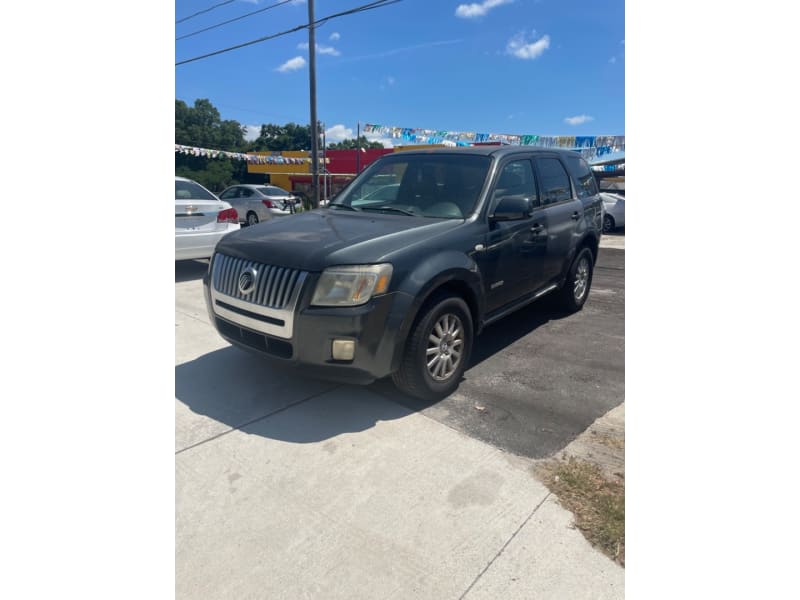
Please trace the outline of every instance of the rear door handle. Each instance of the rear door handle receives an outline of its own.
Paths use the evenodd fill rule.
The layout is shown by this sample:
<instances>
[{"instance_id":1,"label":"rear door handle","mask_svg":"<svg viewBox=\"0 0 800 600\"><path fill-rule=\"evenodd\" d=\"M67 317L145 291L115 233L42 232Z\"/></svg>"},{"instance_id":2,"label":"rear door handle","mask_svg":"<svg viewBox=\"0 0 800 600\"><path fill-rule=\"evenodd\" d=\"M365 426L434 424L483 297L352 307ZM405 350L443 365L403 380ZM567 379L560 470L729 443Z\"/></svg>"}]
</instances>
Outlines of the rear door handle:
<instances>
[{"instance_id":1,"label":"rear door handle","mask_svg":"<svg viewBox=\"0 0 800 600\"><path fill-rule=\"evenodd\" d=\"M571 215L571 219L574 220L578 220L580 217L580 215L578 211L576 211Z\"/></svg>"}]
</instances>

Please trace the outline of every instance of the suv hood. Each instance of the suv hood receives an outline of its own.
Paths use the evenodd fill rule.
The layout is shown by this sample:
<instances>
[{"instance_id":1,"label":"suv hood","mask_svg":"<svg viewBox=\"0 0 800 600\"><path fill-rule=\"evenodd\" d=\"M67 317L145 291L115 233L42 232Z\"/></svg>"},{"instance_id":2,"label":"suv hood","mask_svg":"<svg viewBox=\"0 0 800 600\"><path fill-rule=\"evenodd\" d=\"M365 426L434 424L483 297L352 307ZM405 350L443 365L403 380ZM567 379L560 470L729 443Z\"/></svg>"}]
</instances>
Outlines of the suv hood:
<instances>
[{"instance_id":1,"label":"suv hood","mask_svg":"<svg viewBox=\"0 0 800 600\"><path fill-rule=\"evenodd\" d=\"M216 251L229 255L253 260L267 264L311 271L320 271L329 266L344 264L364 264L381 262L385 256L400 249L447 232L465 222L460 219L438 219L370 213L345 212L341 209L319 209L292 216L269 220L227 235L217 245Z\"/></svg>"}]
</instances>

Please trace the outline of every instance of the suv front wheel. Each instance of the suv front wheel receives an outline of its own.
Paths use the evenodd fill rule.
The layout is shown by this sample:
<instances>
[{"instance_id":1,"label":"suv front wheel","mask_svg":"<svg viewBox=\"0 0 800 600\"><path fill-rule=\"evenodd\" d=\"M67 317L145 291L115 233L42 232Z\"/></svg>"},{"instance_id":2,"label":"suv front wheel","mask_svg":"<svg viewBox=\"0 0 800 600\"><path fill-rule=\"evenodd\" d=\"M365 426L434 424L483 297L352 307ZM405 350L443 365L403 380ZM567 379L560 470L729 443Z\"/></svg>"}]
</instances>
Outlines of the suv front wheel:
<instances>
[{"instance_id":1,"label":"suv front wheel","mask_svg":"<svg viewBox=\"0 0 800 600\"><path fill-rule=\"evenodd\" d=\"M457 388L470 356L473 340L473 325L469 309L464 300L456 296L444 296L427 303L427 308L417 320L407 340L399 370L393 374L393 381L398 388L407 394L427 400L433 400L449 395Z\"/></svg>"}]
</instances>

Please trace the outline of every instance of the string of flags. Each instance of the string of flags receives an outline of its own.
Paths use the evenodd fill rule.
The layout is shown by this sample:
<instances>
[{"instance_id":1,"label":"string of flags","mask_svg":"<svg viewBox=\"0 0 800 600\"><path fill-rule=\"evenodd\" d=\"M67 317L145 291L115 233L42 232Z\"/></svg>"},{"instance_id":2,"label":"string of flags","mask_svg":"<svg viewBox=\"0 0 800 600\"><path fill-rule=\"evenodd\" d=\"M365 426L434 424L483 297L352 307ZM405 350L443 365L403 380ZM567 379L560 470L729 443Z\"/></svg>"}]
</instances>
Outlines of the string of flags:
<instances>
[{"instance_id":1,"label":"string of flags","mask_svg":"<svg viewBox=\"0 0 800 600\"><path fill-rule=\"evenodd\" d=\"M625 152L625 136L550 136L462 132L416 128L406 128L373 124L364 124L363 132L390 137L411 144L441 144L449 146L468 146L478 143L500 142L505 144L570 149L575 150L588 160L619 152Z\"/></svg>"},{"instance_id":2,"label":"string of flags","mask_svg":"<svg viewBox=\"0 0 800 600\"><path fill-rule=\"evenodd\" d=\"M245 161L251 164L309 164L312 158L296 157L288 157L284 156L279 152L274 152L270 154L249 154L195 147L175 144L175 152L196 156L211 158L227 158ZM330 158L319 158L320 164L326 164L330 163Z\"/></svg>"}]
</instances>

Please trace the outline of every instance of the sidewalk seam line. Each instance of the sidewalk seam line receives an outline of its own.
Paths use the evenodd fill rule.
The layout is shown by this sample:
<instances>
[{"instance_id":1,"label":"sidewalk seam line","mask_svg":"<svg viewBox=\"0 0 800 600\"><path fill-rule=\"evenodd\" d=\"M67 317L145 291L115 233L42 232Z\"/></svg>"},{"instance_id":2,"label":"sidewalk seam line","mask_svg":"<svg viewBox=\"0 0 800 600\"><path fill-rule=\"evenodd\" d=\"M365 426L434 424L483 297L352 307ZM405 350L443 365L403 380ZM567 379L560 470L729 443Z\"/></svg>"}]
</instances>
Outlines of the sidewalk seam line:
<instances>
[{"instance_id":1,"label":"sidewalk seam line","mask_svg":"<svg viewBox=\"0 0 800 600\"><path fill-rule=\"evenodd\" d=\"M275 415L288 409L342 387L340 384L329 389L312 395L280 408L274 411L251 420L201 441L181 449L175 452L176 456L181 453L209 442L217 439L234 431L240 430L259 421Z\"/></svg>"},{"instance_id":2,"label":"sidewalk seam line","mask_svg":"<svg viewBox=\"0 0 800 600\"><path fill-rule=\"evenodd\" d=\"M470 585L459 598L459 600L463 600L479 580L484 574L500 556L506 548L543 504L553 493L548 491L548 492L545 496L522 523L506 542L492 559L476 577Z\"/></svg>"},{"instance_id":3,"label":"sidewalk seam line","mask_svg":"<svg viewBox=\"0 0 800 600\"><path fill-rule=\"evenodd\" d=\"M176 312L184 316L188 317L205 324L210 325L212 324L207 321L202 319L178 309L176 309Z\"/></svg>"}]
</instances>

